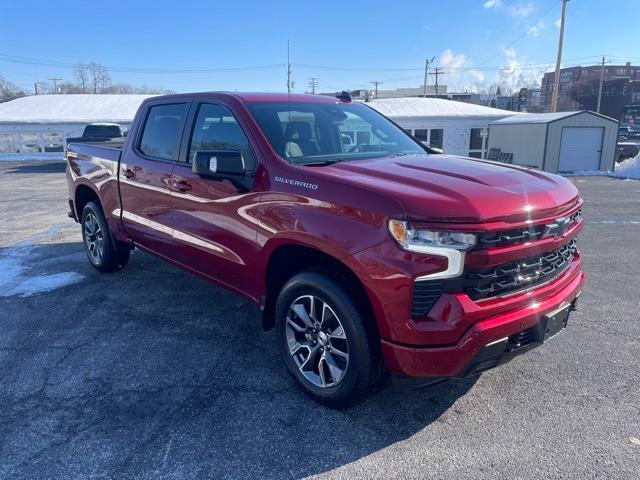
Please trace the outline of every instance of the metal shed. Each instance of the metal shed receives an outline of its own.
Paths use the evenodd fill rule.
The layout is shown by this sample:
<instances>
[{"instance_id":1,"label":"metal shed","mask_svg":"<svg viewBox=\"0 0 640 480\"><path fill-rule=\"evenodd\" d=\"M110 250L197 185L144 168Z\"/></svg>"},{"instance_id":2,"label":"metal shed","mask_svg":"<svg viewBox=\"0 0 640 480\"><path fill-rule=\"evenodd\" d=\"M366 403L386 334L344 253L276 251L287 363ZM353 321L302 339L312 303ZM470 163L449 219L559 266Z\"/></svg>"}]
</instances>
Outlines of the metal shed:
<instances>
[{"instance_id":1,"label":"metal shed","mask_svg":"<svg viewBox=\"0 0 640 480\"><path fill-rule=\"evenodd\" d=\"M489 158L505 161L519 165L527 166L555 173L588 170L613 170L618 128L617 121L603 115L589 111L574 111L553 113L531 114L505 118L491 123L489 127Z\"/></svg>"}]
</instances>

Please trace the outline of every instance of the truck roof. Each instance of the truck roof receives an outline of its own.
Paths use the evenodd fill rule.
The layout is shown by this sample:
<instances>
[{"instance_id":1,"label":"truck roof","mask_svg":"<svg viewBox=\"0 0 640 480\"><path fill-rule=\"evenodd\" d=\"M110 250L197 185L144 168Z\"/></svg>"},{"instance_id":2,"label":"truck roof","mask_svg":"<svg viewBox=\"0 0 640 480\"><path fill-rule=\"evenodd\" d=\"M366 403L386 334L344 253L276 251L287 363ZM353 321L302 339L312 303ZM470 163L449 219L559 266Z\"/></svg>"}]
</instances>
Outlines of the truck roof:
<instances>
[{"instance_id":1,"label":"truck roof","mask_svg":"<svg viewBox=\"0 0 640 480\"><path fill-rule=\"evenodd\" d=\"M217 91L211 91L209 92L204 92L181 94L175 94L153 97L153 100L164 99L178 99L182 97L208 97L212 96L221 97L232 97L247 102L266 102L275 103L291 101L296 102L323 103L336 103L336 98L332 96L305 94L293 94L274 92L239 92Z\"/></svg>"}]
</instances>

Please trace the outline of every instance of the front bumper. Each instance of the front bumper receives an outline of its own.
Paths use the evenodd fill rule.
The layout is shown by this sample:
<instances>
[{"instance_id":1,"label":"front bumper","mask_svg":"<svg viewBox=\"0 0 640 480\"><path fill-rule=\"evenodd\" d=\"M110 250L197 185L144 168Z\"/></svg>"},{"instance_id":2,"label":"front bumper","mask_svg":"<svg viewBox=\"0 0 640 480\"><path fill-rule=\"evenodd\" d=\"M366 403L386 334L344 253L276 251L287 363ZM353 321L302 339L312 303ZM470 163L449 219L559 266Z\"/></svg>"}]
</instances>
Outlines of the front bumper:
<instances>
[{"instance_id":1,"label":"front bumper","mask_svg":"<svg viewBox=\"0 0 640 480\"><path fill-rule=\"evenodd\" d=\"M521 348L515 348L499 341L539 329L544 317L564 303L569 303L575 306L575 301L581 290L584 280L584 275L577 263L567 275L555 282L563 285L550 285L546 288L554 288L554 292L541 299L532 301L528 306L493 315L473 323L463 336L455 344L431 346L410 346L382 339L382 350L386 367L393 373L413 377L446 378L458 378L473 375L504 362L540 344L538 335Z\"/></svg>"}]
</instances>

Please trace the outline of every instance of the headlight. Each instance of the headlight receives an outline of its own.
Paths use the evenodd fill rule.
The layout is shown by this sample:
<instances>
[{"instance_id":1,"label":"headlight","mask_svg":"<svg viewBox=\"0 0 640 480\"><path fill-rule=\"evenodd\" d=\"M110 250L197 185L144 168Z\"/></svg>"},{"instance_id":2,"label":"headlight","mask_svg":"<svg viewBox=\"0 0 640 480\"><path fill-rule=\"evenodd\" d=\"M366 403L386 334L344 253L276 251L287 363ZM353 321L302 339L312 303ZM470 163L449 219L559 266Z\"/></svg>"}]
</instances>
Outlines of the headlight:
<instances>
[{"instance_id":1,"label":"headlight","mask_svg":"<svg viewBox=\"0 0 640 480\"><path fill-rule=\"evenodd\" d=\"M432 249L452 249L461 251L465 251L473 247L476 243L476 235L469 233L447 232L415 228L405 221L395 220L389 220L389 231L396 241L405 249L411 251L425 253L435 253Z\"/></svg>"}]
</instances>

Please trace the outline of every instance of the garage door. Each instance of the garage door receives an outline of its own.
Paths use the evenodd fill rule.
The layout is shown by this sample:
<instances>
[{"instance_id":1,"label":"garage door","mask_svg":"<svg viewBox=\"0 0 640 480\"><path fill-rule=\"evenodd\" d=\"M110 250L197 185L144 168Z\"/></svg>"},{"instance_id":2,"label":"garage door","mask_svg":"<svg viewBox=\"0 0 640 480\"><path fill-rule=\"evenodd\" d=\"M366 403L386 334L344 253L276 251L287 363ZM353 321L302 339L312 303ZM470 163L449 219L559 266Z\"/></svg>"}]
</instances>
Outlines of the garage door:
<instances>
[{"instance_id":1,"label":"garage door","mask_svg":"<svg viewBox=\"0 0 640 480\"><path fill-rule=\"evenodd\" d=\"M563 127L562 132L560 153L558 170L561 172L569 172L581 170L595 170L599 169L602 149L602 144L604 131L604 127Z\"/></svg>"}]
</instances>

